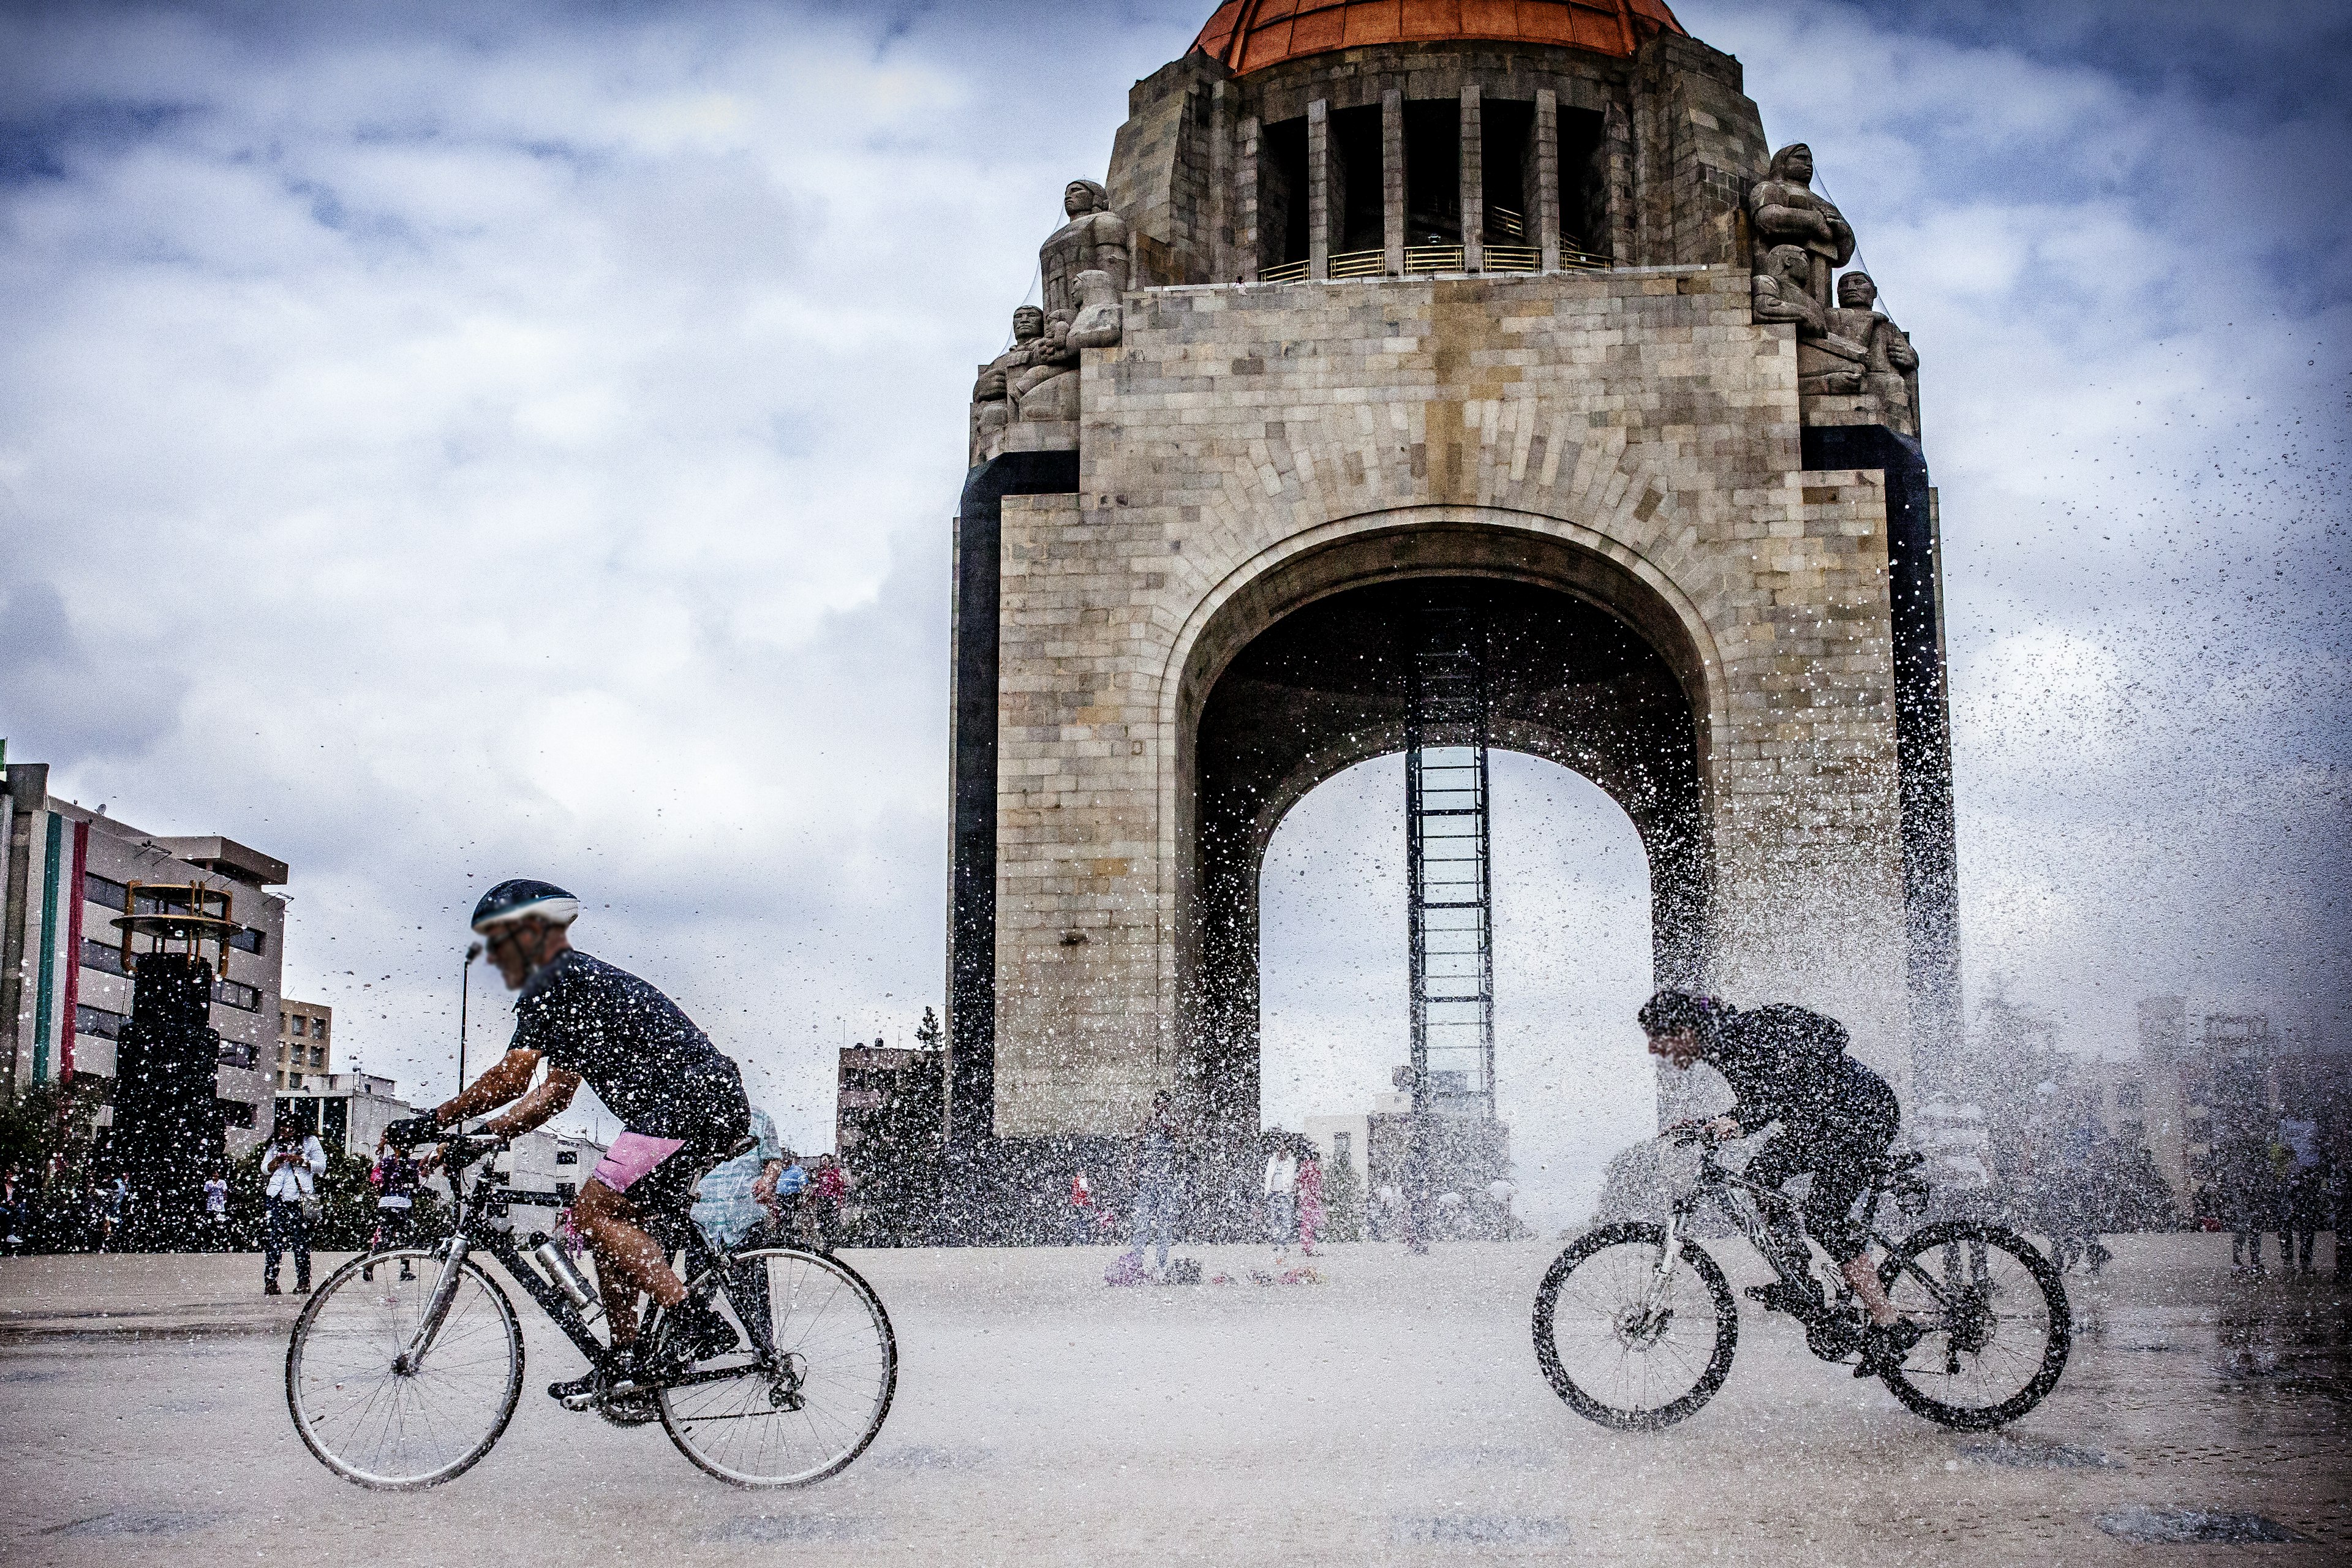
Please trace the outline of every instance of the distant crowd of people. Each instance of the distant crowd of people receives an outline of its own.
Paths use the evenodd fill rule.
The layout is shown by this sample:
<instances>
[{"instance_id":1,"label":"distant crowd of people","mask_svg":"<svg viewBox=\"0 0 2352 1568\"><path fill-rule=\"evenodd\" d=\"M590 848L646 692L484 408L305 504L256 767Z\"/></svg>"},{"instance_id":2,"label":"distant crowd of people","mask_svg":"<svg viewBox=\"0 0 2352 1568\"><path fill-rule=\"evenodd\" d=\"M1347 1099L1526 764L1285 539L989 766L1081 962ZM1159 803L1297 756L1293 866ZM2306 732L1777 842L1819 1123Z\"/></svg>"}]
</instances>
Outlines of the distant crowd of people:
<instances>
[{"instance_id":1,"label":"distant crowd of people","mask_svg":"<svg viewBox=\"0 0 2352 1568\"><path fill-rule=\"evenodd\" d=\"M2341 1239L2344 1222L2352 1218L2352 1167L2330 1159L2318 1119L2290 1115L2280 1118L2273 1129L2240 1129L2224 1134L2216 1152L2216 1183L2200 1189L2197 1200L2202 1225L2232 1232L2232 1267L2251 1277L2267 1272L2263 1258L2265 1236L2278 1236L2279 1268L2285 1273L2313 1275L2315 1236L2328 1230L2339 1237L2334 1269L2340 1279L2347 1274Z\"/></svg>"}]
</instances>

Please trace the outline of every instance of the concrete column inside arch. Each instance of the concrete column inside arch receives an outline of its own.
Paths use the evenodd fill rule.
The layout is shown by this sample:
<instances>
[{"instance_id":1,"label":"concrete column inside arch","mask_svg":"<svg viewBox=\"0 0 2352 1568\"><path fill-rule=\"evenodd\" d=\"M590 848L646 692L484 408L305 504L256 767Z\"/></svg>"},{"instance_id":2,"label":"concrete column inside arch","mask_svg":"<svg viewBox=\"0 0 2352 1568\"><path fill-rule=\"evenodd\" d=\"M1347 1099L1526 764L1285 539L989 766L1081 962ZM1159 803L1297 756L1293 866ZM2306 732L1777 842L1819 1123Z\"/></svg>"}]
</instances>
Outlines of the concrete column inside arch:
<instances>
[{"instance_id":1,"label":"concrete column inside arch","mask_svg":"<svg viewBox=\"0 0 2352 1568\"><path fill-rule=\"evenodd\" d=\"M1473 83L1462 89L1459 154L1461 226L1465 268L1471 272L1482 271L1485 209L1480 87Z\"/></svg>"},{"instance_id":2,"label":"concrete column inside arch","mask_svg":"<svg viewBox=\"0 0 2352 1568\"><path fill-rule=\"evenodd\" d=\"M1542 271L1552 272L1560 268L1561 197L1557 93L1550 89L1539 89L1536 96L1532 133L1535 142L1536 187L1535 221Z\"/></svg>"},{"instance_id":3,"label":"concrete column inside arch","mask_svg":"<svg viewBox=\"0 0 2352 1568\"><path fill-rule=\"evenodd\" d=\"M1330 132L1328 100L1317 100L1309 102L1307 119L1308 180L1308 218L1309 277L1318 280L1328 279L1335 193L1339 182L1335 179L1333 141Z\"/></svg>"},{"instance_id":4,"label":"concrete column inside arch","mask_svg":"<svg viewBox=\"0 0 2352 1568\"><path fill-rule=\"evenodd\" d=\"M1403 97L1402 89L1390 87L1381 95L1384 272L1392 277L1403 273L1407 213L1406 150Z\"/></svg>"}]
</instances>

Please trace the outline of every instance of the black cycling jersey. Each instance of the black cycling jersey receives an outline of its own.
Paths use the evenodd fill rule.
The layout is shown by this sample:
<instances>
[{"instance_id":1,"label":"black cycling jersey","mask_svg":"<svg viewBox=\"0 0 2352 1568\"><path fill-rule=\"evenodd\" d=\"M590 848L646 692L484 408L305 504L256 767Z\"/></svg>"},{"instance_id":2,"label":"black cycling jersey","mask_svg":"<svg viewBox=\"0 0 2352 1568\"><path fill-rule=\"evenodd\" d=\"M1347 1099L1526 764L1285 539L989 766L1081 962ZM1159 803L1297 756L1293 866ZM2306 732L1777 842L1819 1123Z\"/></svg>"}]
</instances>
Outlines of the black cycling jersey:
<instances>
[{"instance_id":1,"label":"black cycling jersey","mask_svg":"<svg viewBox=\"0 0 2352 1568\"><path fill-rule=\"evenodd\" d=\"M679 1139L695 1145L732 1140L748 1123L749 1111L739 1069L676 1005L650 984L573 949L566 949L531 975L520 993L513 1047L539 1052L551 1067L576 1073L589 1084L628 1131L650 1137Z\"/></svg>"},{"instance_id":2,"label":"black cycling jersey","mask_svg":"<svg viewBox=\"0 0 2352 1568\"><path fill-rule=\"evenodd\" d=\"M1895 1095L1883 1079L1845 1054L1846 1033L1836 1022L1797 1007L1771 1006L1725 1013L1699 1033L1699 1058L1718 1068L1732 1088L1738 1100L1728 1113L1748 1134L1774 1121L1811 1124L1878 1121L1895 1109Z\"/></svg>"},{"instance_id":3,"label":"black cycling jersey","mask_svg":"<svg viewBox=\"0 0 2352 1568\"><path fill-rule=\"evenodd\" d=\"M1699 1057L1721 1071L1738 1099L1729 1114L1746 1136L1779 1121L1782 1131L1746 1168L1748 1178L1773 1189L1809 1171L1815 1178L1801 1210L1806 1226L1840 1262L1863 1254L1866 1238L1851 1215L1899 1127L1899 1101L1886 1080L1844 1053L1847 1033L1835 1021L1791 1005L1726 1012L1699 1032Z\"/></svg>"}]
</instances>

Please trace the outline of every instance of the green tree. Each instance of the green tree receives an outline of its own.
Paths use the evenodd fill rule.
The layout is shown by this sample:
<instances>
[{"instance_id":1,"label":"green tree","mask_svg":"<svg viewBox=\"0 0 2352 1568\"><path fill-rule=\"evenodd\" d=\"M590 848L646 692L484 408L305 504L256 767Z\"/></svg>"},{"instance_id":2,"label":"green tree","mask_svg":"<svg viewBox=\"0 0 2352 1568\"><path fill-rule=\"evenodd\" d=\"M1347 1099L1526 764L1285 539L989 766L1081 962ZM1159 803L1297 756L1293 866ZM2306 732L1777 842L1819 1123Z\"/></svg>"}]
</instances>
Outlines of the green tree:
<instances>
[{"instance_id":1,"label":"green tree","mask_svg":"<svg viewBox=\"0 0 2352 1568\"><path fill-rule=\"evenodd\" d=\"M96 1133L95 1118L106 1094L106 1080L84 1073L67 1084L52 1081L33 1085L12 1102L0 1107L0 1168L13 1169L22 1183L45 1186L58 1157L89 1148Z\"/></svg>"}]
</instances>

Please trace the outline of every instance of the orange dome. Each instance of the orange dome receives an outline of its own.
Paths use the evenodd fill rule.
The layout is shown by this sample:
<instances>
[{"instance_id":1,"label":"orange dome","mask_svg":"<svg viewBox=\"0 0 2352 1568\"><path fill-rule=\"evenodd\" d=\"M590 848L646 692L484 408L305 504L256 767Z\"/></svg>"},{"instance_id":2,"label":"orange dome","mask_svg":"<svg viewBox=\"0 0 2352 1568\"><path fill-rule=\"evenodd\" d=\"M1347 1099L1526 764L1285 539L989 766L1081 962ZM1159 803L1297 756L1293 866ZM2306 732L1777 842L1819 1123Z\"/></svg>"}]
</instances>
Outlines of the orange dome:
<instances>
[{"instance_id":1,"label":"orange dome","mask_svg":"<svg viewBox=\"0 0 2352 1568\"><path fill-rule=\"evenodd\" d=\"M1662 31L1685 33L1664 0L1223 0L1194 43L1236 72L1253 71L1295 58L1352 47L1401 42L1484 39L1557 45L1614 57L1631 57L1640 43Z\"/></svg>"}]
</instances>

